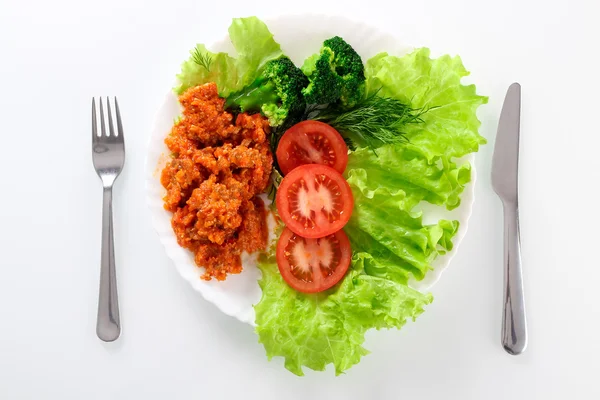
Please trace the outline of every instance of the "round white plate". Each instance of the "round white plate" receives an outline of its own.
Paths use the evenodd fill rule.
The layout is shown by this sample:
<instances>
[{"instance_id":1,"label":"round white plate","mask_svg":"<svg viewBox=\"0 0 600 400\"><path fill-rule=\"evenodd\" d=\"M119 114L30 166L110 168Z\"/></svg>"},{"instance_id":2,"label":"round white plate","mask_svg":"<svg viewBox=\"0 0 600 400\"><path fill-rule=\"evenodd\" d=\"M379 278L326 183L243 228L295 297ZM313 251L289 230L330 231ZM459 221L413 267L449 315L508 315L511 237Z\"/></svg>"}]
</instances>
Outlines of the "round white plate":
<instances>
[{"instance_id":1,"label":"round white plate","mask_svg":"<svg viewBox=\"0 0 600 400\"><path fill-rule=\"evenodd\" d=\"M159 110L149 142L146 166L147 201L152 217L154 226L164 247L181 275L207 300L213 303L223 312L249 324L254 324L254 306L260 299L262 293L256 281L260 278L260 272L255 266L256 256L244 255L243 260L244 269L241 274L228 276L226 280L221 282L214 280L208 282L201 279L202 270L195 265L192 253L178 245L170 224L171 213L164 209L162 199L166 192L160 183L160 172L167 161L168 150L164 143L164 139L171 129L175 118L180 114L180 106L174 93L169 91L163 104ZM264 19L275 39L281 45L283 50L297 65L301 65L306 57L318 51L325 39L338 35L348 41L365 60L382 51L397 55L403 54L411 49L392 36L363 23L338 17L318 15L290 15L272 19ZM472 154L464 159L472 165L472 181L465 189L460 207L448 213L441 207L428 207L424 216L424 223L432 223L442 218L459 220L460 228L454 240L454 247L452 251L437 259L433 264L434 270L429 272L424 280L410 282L411 286L422 291L429 289L439 278L450 262L467 230L468 221L471 214L474 192L475 173ZM226 35L224 39L207 47L212 51L226 51L234 56L235 52ZM191 38L190 48L197 42L202 42L202 38Z\"/></svg>"}]
</instances>

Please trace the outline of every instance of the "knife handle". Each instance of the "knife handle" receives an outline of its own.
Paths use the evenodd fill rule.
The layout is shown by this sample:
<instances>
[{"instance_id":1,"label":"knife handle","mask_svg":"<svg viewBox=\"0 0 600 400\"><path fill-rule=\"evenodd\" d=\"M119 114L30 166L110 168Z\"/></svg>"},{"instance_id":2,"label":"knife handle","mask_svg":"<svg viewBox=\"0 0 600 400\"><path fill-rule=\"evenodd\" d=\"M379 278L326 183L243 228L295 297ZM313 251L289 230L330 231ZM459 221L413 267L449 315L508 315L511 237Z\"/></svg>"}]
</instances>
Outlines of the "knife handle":
<instances>
[{"instance_id":1,"label":"knife handle","mask_svg":"<svg viewBox=\"0 0 600 400\"><path fill-rule=\"evenodd\" d=\"M519 223L518 203L508 203L504 202L504 292L502 330L502 345L507 352L512 355L517 355L522 353L525 349L527 345L527 330L522 272Z\"/></svg>"}]
</instances>

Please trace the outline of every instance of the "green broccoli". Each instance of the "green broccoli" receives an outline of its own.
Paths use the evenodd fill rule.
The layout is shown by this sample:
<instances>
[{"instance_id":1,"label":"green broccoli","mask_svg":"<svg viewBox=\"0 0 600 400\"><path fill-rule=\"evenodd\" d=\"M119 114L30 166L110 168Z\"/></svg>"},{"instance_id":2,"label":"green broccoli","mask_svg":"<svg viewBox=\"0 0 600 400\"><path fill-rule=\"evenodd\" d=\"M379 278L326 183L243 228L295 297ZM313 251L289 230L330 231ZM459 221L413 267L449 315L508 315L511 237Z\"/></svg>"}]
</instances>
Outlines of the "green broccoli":
<instances>
[{"instance_id":1,"label":"green broccoli","mask_svg":"<svg viewBox=\"0 0 600 400\"><path fill-rule=\"evenodd\" d=\"M302 68L310 82L302 92L308 104L326 104L339 102L343 107L352 107L365 97L365 83L364 66L360 55L346 42L339 35L325 40L319 54L314 55L306 60Z\"/></svg>"},{"instance_id":2,"label":"green broccoli","mask_svg":"<svg viewBox=\"0 0 600 400\"><path fill-rule=\"evenodd\" d=\"M289 118L294 117L304 112L306 104L301 91L308 83L308 79L300 69L287 57L281 57L266 63L262 70L252 83L239 91L231 94L226 98L225 109L234 109L240 112L260 112L269 119L269 124L274 127L282 125Z\"/></svg>"}]
</instances>

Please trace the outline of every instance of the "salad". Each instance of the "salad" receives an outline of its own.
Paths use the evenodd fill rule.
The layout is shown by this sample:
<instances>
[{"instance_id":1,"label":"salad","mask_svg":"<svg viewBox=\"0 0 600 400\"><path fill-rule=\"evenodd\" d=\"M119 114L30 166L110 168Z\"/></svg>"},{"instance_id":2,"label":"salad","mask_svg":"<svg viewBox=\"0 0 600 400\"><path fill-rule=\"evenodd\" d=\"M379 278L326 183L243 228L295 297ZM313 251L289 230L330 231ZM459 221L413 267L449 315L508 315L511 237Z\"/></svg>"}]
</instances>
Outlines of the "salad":
<instances>
[{"instance_id":1,"label":"salad","mask_svg":"<svg viewBox=\"0 0 600 400\"><path fill-rule=\"evenodd\" d=\"M475 112L488 98L477 94L475 86L460 84L467 71L458 57L443 56L433 60L425 47L402 56L381 53L365 60L340 35L326 39L302 65L295 65L282 50L265 23L256 17L234 18L228 32L237 55L211 51L199 43L182 66L175 89L183 109L165 143L173 152L160 180L167 191L164 207L173 213L172 226L180 245L195 253L196 264L207 269L203 279L225 280L228 274L243 273L240 257L241 252L259 252L261 300L254 306L256 331L268 358L283 357L288 371L303 376L303 367L321 371L331 364L339 375L356 364L369 352L362 346L369 329L400 328L410 319L415 320L433 300L433 296L410 288L408 281L424 279L436 258L451 250L460 223L445 219L426 225L418 206L422 201L451 211L460 205L462 191L471 179L471 166L456 160L478 150L486 141L478 132L480 124ZM266 213L276 216L275 240L268 241Z\"/></svg>"}]
</instances>

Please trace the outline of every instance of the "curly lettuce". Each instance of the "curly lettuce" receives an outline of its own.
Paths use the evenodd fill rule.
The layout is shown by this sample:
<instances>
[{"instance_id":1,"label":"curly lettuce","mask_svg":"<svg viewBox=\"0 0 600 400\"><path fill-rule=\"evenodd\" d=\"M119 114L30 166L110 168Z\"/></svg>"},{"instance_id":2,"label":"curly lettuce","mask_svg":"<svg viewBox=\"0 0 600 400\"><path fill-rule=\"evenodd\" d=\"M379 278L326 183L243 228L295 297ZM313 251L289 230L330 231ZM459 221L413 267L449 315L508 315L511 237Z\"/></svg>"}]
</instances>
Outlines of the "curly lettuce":
<instances>
[{"instance_id":1,"label":"curly lettuce","mask_svg":"<svg viewBox=\"0 0 600 400\"><path fill-rule=\"evenodd\" d=\"M353 252L366 253L371 256L365 269L368 274L391 279L398 283L407 284L411 275L417 280L422 280L428 271L432 269L431 264L438 256L452 249L452 238L458 230L459 223L455 221L440 220L436 225L423 226L422 213L407 209L407 194L400 190L395 190L382 181L376 181L372 186L365 180L354 179L354 175L348 179L354 195L355 205L351 219L344 228L351 242Z\"/></svg>"},{"instance_id":2,"label":"curly lettuce","mask_svg":"<svg viewBox=\"0 0 600 400\"><path fill-rule=\"evenodd\" d=\"M354 257L351 269L338 287L327 292L311 295L296 292L285 283L273 259L261 263L262 278L259 283L262 290L262 299L255 307L258 338L264 346L269 359L275 356L282 356L285 360L285 368L297 375L303 375L302 366L318 371L323 371L328 364L333 364L336 374L340 374L359 362L368 352L363 346L365 332L371 328L401 328L407 320L416 318L432 300L432 296L420 293L402 284L386 279L368 275L364 270L365 261L370 255L358 253Z\"/></svg>"},{"instance_id":3,"label":"curly lettuce","mask_svg":"<svg viewBox=\"0 0 600 400\"><path fill-rule=\"evenodd\" d=\"M280 57L283 53L280 46L274 39L272 34L264 22L255 17L234 18L229 28L229 35L231 42L237 53L235 58L223 52L215 53L208 50L204 44L198 44L190 53L190 58L181 65L181 72L176 76L179 84L174 90L178 95L191 87L210 82L216 82L220 97L226 97L231 93L239 90L254 80L261 68L270 60Z\"/></svg>"},{"instance_id":4,"label":"curly lettuce","mask_svg":"<svg viewBox=\"0 0 600 400\"><path fill-rule=\"evenodd\" d=\"M487 103L488 97L477 95L475 85L463 85L460 80L469 74L459 57L442 56L431 60L429 48L421 48L401 57L380 53L367 61L365 71L369 91L380 90L379 95L392 97L402 101L416 109L429 109L422 117L425 123L408 125L405 130L410 143L407 148L421 154L430 162L434 162L438 157L445 161L477 151L486 141L478 132L480 125L476 112L479 106Z\"/></svg>"},{"instance_id":5,"label":"curly lettuce","mask_svg":"<svg viewBox=\"0 0 600 400\"><path fill-rule=\"evenodd\" d=\"M368 148L360 148L349 155L346 177L349 183L364 187L366 191L365 196L372 197L372 190L367 189L371 186L375 188L387 187L393 193L403 192L404 197L402 209L409 212L421 201L426 201L432 204L445 206L449 209L454 209L460 205L460 196L465 186L471 179L471 168L468 162L459 166L455 163L447 160L443 163L429 162L422 153L414 151L405 145L385 145L374 151Z\"/></svg>"}]
</instances>

